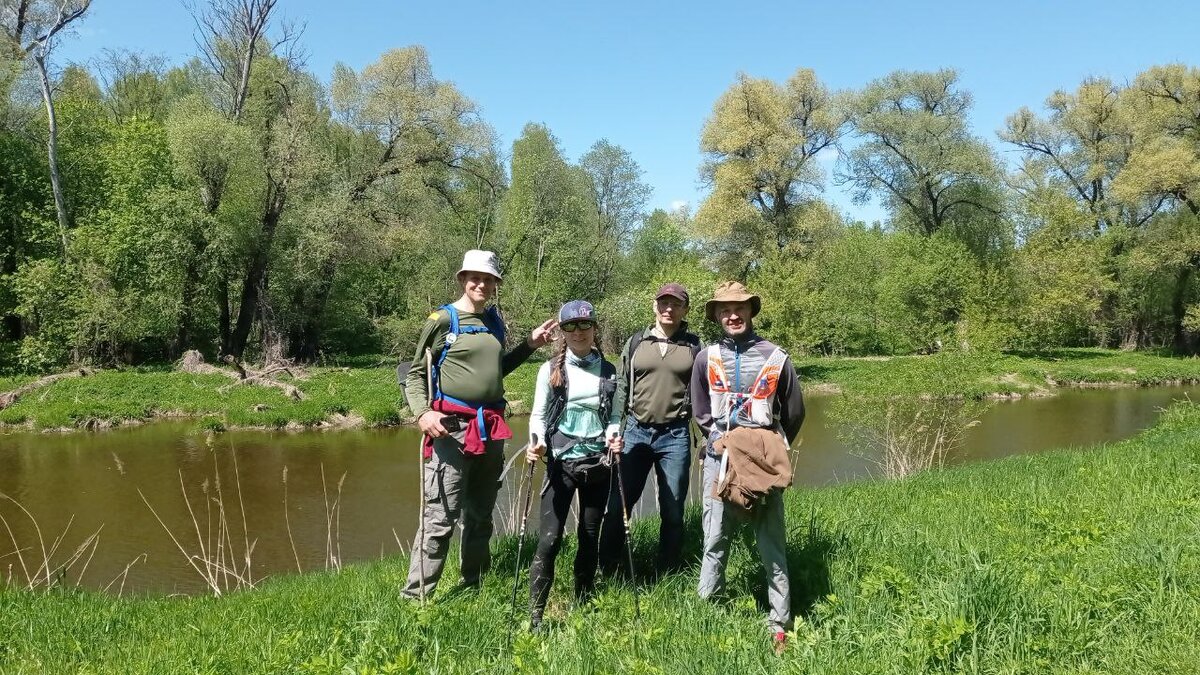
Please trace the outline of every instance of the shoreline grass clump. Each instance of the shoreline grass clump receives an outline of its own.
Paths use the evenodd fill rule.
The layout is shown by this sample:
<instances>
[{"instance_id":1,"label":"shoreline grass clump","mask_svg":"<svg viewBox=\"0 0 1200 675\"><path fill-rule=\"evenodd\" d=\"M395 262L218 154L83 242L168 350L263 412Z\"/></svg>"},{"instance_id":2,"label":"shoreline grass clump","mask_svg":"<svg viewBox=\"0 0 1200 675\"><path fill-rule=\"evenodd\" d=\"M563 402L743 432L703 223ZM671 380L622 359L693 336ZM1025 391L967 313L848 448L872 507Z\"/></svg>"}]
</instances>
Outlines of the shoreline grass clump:
<instances>
[{"instance_id":1,"label":"shoreline grass clump","mask_svg":"<svg viewBox=\"0 0 1200 675\"><path fill-rule=\"evenodd\" d=\"M505 641L516 539L496 540L493 570L479 590L453 587L454 562L439 593L425 606L398 598L407 568L403 557L347 566L340 571L271 579L252 591L211 598L119 598L73 589L39 593L0 589L0 672L642 672L665 673L736 672L907 673L911 672L1064 673L1193 673L1200 654L1200 405L1181 402L1164 413L1155 427L1128 441L1091 448L1050 452L921 473L902 480L854 483L815 490L787 491L788 554L798 622L783 656L772 656L763 622L761 573L751 548L741 541L731 554L729 596L710 603L695 597L700 514L689 511L684 556L690 564L678 574L650 580L657 524L651 519L638 522L634 535L642 620L635 621L629 581L606 580L591 606L571 608L569 565L558 574L546 632L532 636L518 629L511 645Z\"/></svg>"}]
</instances>

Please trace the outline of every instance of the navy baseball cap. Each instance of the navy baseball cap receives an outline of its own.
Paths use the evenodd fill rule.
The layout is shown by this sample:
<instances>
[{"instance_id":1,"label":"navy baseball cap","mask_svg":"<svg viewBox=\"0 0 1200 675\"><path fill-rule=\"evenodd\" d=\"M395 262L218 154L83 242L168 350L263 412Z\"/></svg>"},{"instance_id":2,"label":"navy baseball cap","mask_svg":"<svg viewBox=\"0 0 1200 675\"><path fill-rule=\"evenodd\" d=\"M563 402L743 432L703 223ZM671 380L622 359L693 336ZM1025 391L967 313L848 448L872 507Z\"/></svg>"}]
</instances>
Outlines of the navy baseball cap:
<instances>
[{"instance_id":1,"label":"navy baseball cap","mask_svg":"<svg viewBox=\"0 0 1200 675\"><path fill-rule=\"evenodd\" d=\"M575 321L587 321L596 322L597 320L595 309L591 303L581 300L574 300L566 303L561 307L558 319L560 324Z\"/></svg>"}]
</instances>

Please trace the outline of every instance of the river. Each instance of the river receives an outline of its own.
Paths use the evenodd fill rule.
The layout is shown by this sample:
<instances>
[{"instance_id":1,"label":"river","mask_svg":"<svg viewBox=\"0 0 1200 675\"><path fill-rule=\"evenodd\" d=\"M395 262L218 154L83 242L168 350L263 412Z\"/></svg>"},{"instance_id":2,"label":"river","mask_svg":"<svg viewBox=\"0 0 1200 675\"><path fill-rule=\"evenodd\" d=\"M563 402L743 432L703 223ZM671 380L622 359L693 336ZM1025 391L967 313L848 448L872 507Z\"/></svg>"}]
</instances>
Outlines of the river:
<instances>
[{"instance_id":1,"label":"river","mask_svg":"<svg viewBox=\"0 0 1200 675\"><path fill-rule=\"evenodd\" d=\"M230 542L240 559L246 539L253 541L252 568L255 579L391 555L410 544L416 528L418 434L413 428L326 432L232 432L206 435L192 422L160 422L97 433L48 434L0 433L0 492L18 501L36 521L47 549L71 522L54 560L62 560L98 529L100 539L82 577L82 585L114 592L163 594L204 592L206 586L171 537L192 555L203 540L215 554L223 504ZM1178 398L1200 395L1200 388L1062 390L1051 398L997 402L967 434L962 448L948 462L958 463L1124 439L1153 424L1160 410ZM797 449L796 485L807 488L873 477L873 462L843 443L827 418L830 397L809 397L808 414ZM0 575L25 578L11 538L18 540L27 568L36 568L43 556L33 521L8 500L0 500L0 512L13 532L0 525ZM512 471L497 509L500 529L512 525L518 471ZM653 512L652 480L642 503L639 513ZM511 420L518 439L525 436L527 418ZM82 567L82 559L66 576L73 583Z\"/></svg>"}]
</instances>

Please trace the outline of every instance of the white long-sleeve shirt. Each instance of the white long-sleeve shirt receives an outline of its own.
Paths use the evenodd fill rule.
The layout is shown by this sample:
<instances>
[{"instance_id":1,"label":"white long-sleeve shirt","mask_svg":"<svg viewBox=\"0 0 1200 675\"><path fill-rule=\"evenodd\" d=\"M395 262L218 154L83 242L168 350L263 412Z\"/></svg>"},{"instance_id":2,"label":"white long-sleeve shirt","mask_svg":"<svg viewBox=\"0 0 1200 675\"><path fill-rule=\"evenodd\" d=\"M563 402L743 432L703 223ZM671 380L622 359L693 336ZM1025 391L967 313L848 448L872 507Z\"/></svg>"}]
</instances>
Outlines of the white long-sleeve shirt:
<instances>
[{"instance_id":1,"label":"white long-sleeve shirt","mask_svg":"<svg viewBox=\"0 0 1200 675\"><path fill-rule=\"evenodd\" d=\"M619 423L619 411L610 410L608 420L600 420L600 388L602 368L601 355L595 351L581 359L568 350L565 363L568 386L567 401L558 425L558 430L562 433L577 439L600 439L577 443L568 451L564 453L564 448L549 447L556 458L567 459L602 450L604 446L603 436L607 426ZM551 395L551 387L549 381L553 361L548 361L539 368L529 428L531 434L536 434L540 440L550 445L550 439L546 438L546 421Z\"/></svg>"}]
</instances>

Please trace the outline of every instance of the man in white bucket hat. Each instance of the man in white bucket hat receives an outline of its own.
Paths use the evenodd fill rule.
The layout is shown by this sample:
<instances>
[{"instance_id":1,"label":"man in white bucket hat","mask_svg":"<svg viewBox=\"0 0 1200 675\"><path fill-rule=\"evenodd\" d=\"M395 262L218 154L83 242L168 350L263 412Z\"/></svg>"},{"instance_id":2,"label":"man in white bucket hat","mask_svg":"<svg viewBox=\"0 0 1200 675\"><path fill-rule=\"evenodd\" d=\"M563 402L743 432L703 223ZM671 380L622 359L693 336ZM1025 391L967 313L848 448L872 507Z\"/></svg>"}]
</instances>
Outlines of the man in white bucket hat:
<instances>
[{"instance_id":1,"label":"man in white bucket hat","mask_svg":"<svg viewBox=\"0 0 1200 675\"><path fill-rule=\"evenodd\" d=\"M513 435L503 418L505 406L503 378L548 342L556 320L546 321L512 349L506 349L505 325L496 307L489 304L503 278L495 252L472 249L465 254L457 278L463 292L459 299L432 312L423 326L405 386L406 398L425 437L423 472L425 498L422 525L413 544L408 579L402 593L412 599L432 594L441 576L454 527L462 517L461 570L464 585L476 586L490 565L489 540L493 530L492 516L504 462L504 441Z\"/></svg>"}]
</instances>

